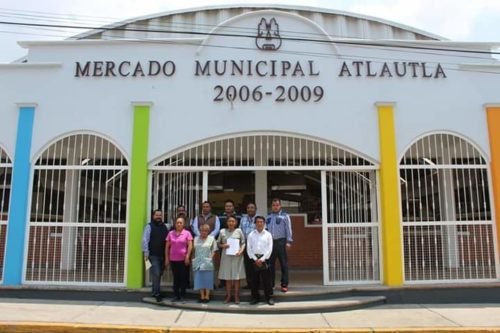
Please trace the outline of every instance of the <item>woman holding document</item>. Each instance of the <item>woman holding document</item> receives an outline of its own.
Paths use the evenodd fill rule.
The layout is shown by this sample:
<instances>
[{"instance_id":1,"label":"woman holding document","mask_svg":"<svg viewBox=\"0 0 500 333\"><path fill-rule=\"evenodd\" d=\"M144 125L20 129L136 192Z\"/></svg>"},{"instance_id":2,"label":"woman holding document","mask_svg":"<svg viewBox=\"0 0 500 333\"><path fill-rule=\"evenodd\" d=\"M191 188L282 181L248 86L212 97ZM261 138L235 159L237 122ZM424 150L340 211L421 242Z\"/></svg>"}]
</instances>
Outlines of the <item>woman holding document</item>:
<instances>
[{"instance_id":1,"label":"woman holding document","mask_svg":"<svg viewBox=\"0 0 500 333\"><path fill-rule=\"evenodd\" d=\"M227 228L221 230L218 239L218 245L222 250L221 261L218 278L222 280L226 280L226 297L224 303L230 303L233 289L234 285L234 302L239 305L240 299L240 280L246 278L243 259L242 255L245 249L245 240L243 232L238 228L236 228L237 220L234 215L227 218Z\"/></svg>"}]
</instances>

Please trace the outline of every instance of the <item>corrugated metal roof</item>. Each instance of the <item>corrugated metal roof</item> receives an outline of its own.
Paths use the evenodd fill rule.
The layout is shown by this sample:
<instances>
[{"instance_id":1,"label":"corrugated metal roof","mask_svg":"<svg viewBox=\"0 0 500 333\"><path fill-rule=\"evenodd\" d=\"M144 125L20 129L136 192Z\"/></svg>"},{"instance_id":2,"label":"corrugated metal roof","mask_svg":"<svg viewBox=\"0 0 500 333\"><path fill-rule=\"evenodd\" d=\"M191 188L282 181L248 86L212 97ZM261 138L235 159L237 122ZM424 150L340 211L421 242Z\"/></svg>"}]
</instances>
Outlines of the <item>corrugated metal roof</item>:
<instances>
[{"instance_id":1,"label":"corrugated metal roof","mask_svg":"<svg viewBox=\"0 0 500 333\"><path fill-rule=\"evenodd\" d=\"M236 16L260 10L276 10L299 15L316 23L334 38L384 39L407 40L446 40L445 38L411 27L377 18L341 11L301 6L279 5L257 5L247 4L245 5L226 5L210 6L165 12L127 20L115 23L74 36L70 39L139 39L180 38L193 37L187 34L191 31L198 33L208 33L221 23Z\"/></svg>"}]
</instances>

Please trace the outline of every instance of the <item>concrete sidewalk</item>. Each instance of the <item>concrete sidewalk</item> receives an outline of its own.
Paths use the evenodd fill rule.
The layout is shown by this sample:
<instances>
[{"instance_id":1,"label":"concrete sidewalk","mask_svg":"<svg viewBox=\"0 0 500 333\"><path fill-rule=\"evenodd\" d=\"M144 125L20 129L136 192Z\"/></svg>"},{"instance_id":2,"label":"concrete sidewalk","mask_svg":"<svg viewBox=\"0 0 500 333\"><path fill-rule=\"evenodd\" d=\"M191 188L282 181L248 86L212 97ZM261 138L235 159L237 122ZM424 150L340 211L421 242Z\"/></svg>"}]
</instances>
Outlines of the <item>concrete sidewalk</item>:
<instances>
[{"instance_id":1,"label":"concrete sidewalk","mask_svg":"<svg viewBox=\"0 0 500 333\"><path fill-rule=\"evenodd\" d=\"M67 301L12 299L0 299L0 332L160 332L266 332L270 331L281 332L428 332L500 332L500 304L454 304L438 305L414 304L382 305L369 308L339 312L308 314L275 314L271 315L253 314L235 314L182 310L141 303L116 302Z\"/></svg>"}]
</instances>

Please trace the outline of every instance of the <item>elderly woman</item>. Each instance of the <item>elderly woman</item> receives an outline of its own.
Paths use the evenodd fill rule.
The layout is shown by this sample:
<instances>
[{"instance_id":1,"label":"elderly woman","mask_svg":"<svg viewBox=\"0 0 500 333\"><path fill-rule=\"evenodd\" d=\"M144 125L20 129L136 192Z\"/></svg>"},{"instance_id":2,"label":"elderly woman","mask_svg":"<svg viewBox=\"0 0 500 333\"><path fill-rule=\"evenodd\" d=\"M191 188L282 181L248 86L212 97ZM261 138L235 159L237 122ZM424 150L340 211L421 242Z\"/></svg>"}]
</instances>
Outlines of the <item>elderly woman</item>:
<instances>
[{"instance_id":1,"label":"elderly woman","mask_svg":"<svg viewBox=\"0 0 500 333\"><path fill-rule=\"evenodd\" d=\"M224 303L230 303L232 291L234 285L234 302L239 305L240 299L240 280L246 278L242 253L245 251L245 238L243 232L237 227L237 221L236 216L232 215L227 218L227 228L221 230L218 240L218 244L222 251L220 268L218 277L222 280L226 280L226 297Z\"/></svg>"},{"instance_id":2,"label":"elderly woman","mask_svg":"<svg viewBox=\"0 0 500 333\"><path fill-rule=\"evenodd\" d=\"M184 229L185 221L184 217L178 216L175 222L175 229L169 232L166 239L165 256L165 266L170 266L172 270L174 282L173 283L174 299L171 301L181 301L185 296L188 283L188 273L190 262L190 258L193 245L193 239L191 233Z\"/></svg>"},{"instance_id":3,"label":"elderly woman","mask_svg":"<svg viewBox=\"0 0 500 333\"><path fill-rule=\"evenodd\" d=\"M200 297L199 302L204 303L208 303L210 299L210 290L212 290L214 285L214 270L213 257L217 249L217 244L214 237L209 235L210 231L210 227L208 224L204 224L199 227L200 235L194 238L194 257L192 266L194 273L194 290L200 290Z\"/></svg>"}]
</instances>

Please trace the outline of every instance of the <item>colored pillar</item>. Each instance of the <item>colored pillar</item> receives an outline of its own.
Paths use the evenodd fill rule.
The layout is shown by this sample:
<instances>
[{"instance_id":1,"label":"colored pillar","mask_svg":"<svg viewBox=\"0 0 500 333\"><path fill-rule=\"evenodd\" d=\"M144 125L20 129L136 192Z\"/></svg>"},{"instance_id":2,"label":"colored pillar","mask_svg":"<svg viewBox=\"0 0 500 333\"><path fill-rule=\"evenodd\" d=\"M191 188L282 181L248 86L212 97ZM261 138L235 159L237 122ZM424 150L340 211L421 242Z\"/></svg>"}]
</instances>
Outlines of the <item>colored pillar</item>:
<instances>
[{"instance_id":1,"label":"colored pillar","mask_svg":"<svg viewBox=\"0 0 500 333\"><path fill-rule=\"evenodd\" d=\"M140 288L143 284L143 257L141 249L141 242L144 225L148 222L147 203L148 179L148 150L149 128L150 111L151 103L143 102L132 103L134 114L132 144L132 154L130 170L131 175L130 192L129 217L128 250L127 288Z\"/></svg>"},{"instance_id":2,"label":"colored pillar","mask_svg":"<svg viewBox=\"0 0 500 333\"><path fill-rule=\"evenodd\" d=\"M498 244L498 240L500 240L500 105L486 105L487 120L488 124L489 140L491 156L491 170L493 190L493 201L494 205L496 230L497 234L497 249L500 249L500 244ZM497 272L497 276L499 276L500 272Z\"/></svg>"},{"instance_id":3,"label":"colored pillar","mask_svg":"<svg viewBox=\"0 0 500 333\"><path fill-rule=\"evenodd\" d=\"M9 212L9 223L7 229L5 258L4 277L4 285L16 286L22 284L22 279L23 265L25 256L24 252L27 223L30 171L31 173L30 160L33 126L34 120L35 104L19 104L19 111L15 152L12 175L12 185L11 200Z\"/></svg>"},{"instance_id":4,"label":"colored pillar","mask_svg":"<svg viewBox=\"0 0 500 333\"><path fill-rule=\"evenodd\" d=\"M400 200L399 177L394 116L394 103L376 103L378 114L379 125L380 157L381 163L380 168L381 220L383 271L384 284L388 286L399 286L403 284L403 273L402 242L400 214Z\"/></svg>"}]
</instances>

